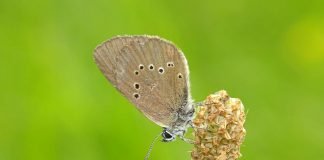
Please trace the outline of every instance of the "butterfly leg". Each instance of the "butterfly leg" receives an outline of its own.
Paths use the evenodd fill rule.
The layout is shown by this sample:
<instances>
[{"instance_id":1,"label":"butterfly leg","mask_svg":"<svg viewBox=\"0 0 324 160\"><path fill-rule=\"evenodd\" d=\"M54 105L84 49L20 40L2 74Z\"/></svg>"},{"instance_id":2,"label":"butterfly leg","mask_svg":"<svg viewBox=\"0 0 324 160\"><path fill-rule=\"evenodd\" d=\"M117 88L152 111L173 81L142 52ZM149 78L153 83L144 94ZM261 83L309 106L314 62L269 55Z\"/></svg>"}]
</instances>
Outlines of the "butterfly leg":
<instances>
[{"instance_id":1,"label":"butterfly leg","mask_svg":"<svg viewBox=\"0 0 324 160\"><path fill-rule=\"evenodd\" d=\"M204 101L200 101L202 102L197 102L193 104L195 108L196 107L201 106L205 104Z\"/></svg>"},{"instance_id":2,"label":"butterfly leg","mask_svg":"<svg viewBox=\"0 0 324 160\"><path fill-rule=\"evenodd\" d=\"M191 128L196 129L202 129L206 130L206 127L200 126L196 126L191 123L190 126Z\"/></svg>"},{"instance_id":3,"label":"butterfly leg","mask_svg":"<svg viewBox=\"0 0 324 160\"><path fill-rule=\"evenodd\" d=\"M193 144L194 144L194 140L186 138L182 136L179 136L179 138L188 143Z\"/></svg>"}]
</instances>

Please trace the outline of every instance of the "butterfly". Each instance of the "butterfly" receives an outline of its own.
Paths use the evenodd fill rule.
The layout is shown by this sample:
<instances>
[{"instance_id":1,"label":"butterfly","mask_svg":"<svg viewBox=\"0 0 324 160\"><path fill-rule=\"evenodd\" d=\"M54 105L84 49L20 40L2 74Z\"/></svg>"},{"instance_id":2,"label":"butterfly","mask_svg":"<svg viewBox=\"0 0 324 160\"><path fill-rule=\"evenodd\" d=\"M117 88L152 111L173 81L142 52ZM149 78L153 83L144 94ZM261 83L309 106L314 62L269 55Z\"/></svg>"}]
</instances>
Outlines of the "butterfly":
<instances>
[{"instance_id":1,"label":"butterfly","mask_svg":"<svg viewBox=\"0 0 324 160\"><path fill-rule=\"evenodd\" d=\"M116 36L104 42L95 48L94 55L95 62L108 81L123 95L141 112L149 119L163 128L162 137L162 141L167 142L175 140L177 136L186 141L184 135L192 122L194 111L193 101L190 93L189 70L187 61L182 51L175 46L172 42L158 37L159 36L137 35L135 36Z\"/></svg>"}]
</instances>

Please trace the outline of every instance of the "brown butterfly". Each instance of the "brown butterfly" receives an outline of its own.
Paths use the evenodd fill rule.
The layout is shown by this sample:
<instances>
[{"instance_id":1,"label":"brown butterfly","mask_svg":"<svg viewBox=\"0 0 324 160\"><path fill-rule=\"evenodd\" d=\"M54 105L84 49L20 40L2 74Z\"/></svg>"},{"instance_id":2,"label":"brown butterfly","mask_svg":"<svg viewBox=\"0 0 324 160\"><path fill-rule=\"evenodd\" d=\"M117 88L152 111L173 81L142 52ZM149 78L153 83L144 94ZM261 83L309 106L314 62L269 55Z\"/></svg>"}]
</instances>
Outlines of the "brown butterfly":
<instances>
[{"instance_id":1,"label":"brown butterfly","mask_svg":"<svg viewBox=\"0 0 324 160\"><path fill-rule=\"evenodd\" d=\"M139 36L117 36L101 44L95 49L94 56L96 62L99 68L106 78L129 100L149 119L163 128L162 136L164 142L169 142L174 140L177 136L185 140L184 135L187 129L191 124L193 116L194 110L193 104L190 93L189 72L187 61L182 51L175 46L172 42L163 39L156 36L138 35Z\"/></svg>"}]
</instances>

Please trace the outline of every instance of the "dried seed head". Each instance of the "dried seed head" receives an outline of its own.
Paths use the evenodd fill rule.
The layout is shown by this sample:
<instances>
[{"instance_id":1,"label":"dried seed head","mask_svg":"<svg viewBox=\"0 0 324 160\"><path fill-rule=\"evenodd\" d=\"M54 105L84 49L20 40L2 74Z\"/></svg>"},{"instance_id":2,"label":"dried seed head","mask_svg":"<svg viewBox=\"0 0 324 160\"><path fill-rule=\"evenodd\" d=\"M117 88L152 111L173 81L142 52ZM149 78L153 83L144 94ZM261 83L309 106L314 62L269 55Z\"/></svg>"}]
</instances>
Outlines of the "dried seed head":
<instances>
[{"instance_id":1,"label":"dried seed head","mask_svg":"<svg viewBox=\"0 0 324 160\"><path fill-rule=\"evenodd\" d=\"M194 133L195 139L195 143L194 148L191 154L192 160L207 160L211 159L220 160L233 160L237 159L241 156L240 151L240 146L244 139L246 132L243 125L244 125L245 119L244 107L240 100L236 98L230 98L226 91L220 91L218 92L207 97L208 98L204 101L204 105L197 108L195 120L194 118L193 123L196 127Z\"/></svg>"}]
</instances>

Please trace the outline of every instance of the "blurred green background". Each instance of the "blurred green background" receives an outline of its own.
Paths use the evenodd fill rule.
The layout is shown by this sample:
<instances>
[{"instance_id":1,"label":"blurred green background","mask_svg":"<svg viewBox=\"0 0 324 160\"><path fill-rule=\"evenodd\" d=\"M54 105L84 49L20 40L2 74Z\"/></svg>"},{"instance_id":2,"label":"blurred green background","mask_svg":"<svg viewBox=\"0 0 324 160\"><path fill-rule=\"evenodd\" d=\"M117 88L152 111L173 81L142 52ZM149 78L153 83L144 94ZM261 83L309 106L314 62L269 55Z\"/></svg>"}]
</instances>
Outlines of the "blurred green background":
<instances>
[{"instance_id":1,"label":"blurred green background","mask_svg":"<svg viewBox=\"0 0 324 160\"><path fill-rule=\"evenodd\" d=\"M143 159L152 140L162 129L148 120L107 82L94 63L92 56L93 49L101 42L116 35L133 34L147 34L158 35L174 42L184 51L190 66L193 97L198 101L203 100L207 95L225 88L232 97L238 97L242 99L248 112L246 124L247 136L242 148L243 160L306 159L322 159L324 155L324 29L324 0L274 0L268 1L246 0L221 1L217 0L194 1L182 0L166 0L162 1L146 0L135 1L131 0L94 0L90 1L74 0L19 0L15 1L1 0L0 6L0 160L95 160L118 159ZM153 160L180 159L190 159L191 146L180 140L172 143L156 143L151 156Z\"/></svg>"}]
</instances>

